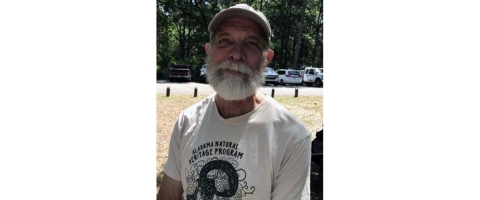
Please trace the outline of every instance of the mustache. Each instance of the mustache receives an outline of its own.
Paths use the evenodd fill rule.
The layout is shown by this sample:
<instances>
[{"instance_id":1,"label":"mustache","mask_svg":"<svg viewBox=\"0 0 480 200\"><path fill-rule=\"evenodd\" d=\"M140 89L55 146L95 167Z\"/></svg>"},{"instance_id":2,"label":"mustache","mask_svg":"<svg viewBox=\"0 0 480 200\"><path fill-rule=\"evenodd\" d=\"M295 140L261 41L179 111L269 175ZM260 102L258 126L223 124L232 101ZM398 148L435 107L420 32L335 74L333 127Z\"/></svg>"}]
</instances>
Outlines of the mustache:
<instances>
[{"instance_id":1,"label":"mustache","mask_svg":"<svg viewBox=\"0 0 480 200\"><path fill-rule=\"evenodd\" d=\"M231 60L226 60L219 64L215 67L217 71L224 70L231 70L235 71L251 76L254 74L254 71L253 71L251 66L245 63L230 61Z\"/></svg>"}]
</instances>

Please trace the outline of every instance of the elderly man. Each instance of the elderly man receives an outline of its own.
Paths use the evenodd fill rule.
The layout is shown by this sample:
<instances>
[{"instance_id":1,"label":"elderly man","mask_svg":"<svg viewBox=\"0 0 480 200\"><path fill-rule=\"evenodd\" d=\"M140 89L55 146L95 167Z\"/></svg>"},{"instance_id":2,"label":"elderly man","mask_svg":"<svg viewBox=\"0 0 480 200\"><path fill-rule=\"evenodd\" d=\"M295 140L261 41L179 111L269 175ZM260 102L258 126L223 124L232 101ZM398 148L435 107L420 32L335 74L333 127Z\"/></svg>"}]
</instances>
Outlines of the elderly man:
<instances>
[{"instance_id":1,"label":"elderly man","mask_svg":"<svg viewBox=\"0 0 480 200\"><path fill-rule=\"evenodd\" d=\"M263 81L263 70L273 58L274 52L269 48L271 32L270 26L264 14L245 4L239 4L218 12L209 24L210 42L205 45L207 56L208 82L217 92L188 108L179 115L171 138L168 159L164 167L164 176L157 199L180 199L183 193L183 199L254 199L258 200L269 199L310 199L309 186L311 135L303 123L273 99L257 91Z\"/></svg>"}]
</instances>

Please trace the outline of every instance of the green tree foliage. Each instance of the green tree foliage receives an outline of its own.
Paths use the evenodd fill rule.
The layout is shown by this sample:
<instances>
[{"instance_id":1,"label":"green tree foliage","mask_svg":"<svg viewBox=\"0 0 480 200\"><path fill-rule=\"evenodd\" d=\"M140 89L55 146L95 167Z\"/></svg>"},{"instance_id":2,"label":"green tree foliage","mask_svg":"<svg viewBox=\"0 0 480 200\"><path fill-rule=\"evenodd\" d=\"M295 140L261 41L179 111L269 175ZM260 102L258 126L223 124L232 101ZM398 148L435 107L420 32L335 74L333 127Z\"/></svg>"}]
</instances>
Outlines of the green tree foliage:
<instances>
[{"instance_id":1,"label":"green tree foliage","mask_svg":"<svg viewBox=\"0 0 480 200\"><path fill-rule=\"evenodd\" d=\"M275 69L284 68L299 68L304 65L321 67L323 63L323 0L310 0L306 1L305 10L302 10L302 6L303 0L247 0L241 1L231 0L221 1L215 0L211 1L199 0L157 0L157 65L161 68L165 68L170 64L184 64L192 66L194 78L198 76L198 70L205 61L205 55L204 47L205 43L209 41L209 34L207 28L210 21L216 13L223 9L238 3L247 3L257 10L261 10L266 15L270 22L272 30L272 48L275 52L275 56L270 66ZM299 42L300 40L298 56L297 66L293 66L295 58L295 50ZM304 21L302 29L299 27L302 14L304 15ZM303 31L299 35L299 30Z\"/></svg>"},{"instance_id":2,"label":"green tree foliage","mask_svg":"<svg viewBox=\"0 0 480 200\"><path fill-rule=\"evenodd\" d=\"M156 43L157 51L157 79L163 78L169 63L171 62L173 57L171 52L172 46L175 43L172 39L174 34L171 28L173 23L171 18L168 13L164 12L163 7L157 0L157 27L156 25L157 37Z\"/></svg>"}]
</instances>

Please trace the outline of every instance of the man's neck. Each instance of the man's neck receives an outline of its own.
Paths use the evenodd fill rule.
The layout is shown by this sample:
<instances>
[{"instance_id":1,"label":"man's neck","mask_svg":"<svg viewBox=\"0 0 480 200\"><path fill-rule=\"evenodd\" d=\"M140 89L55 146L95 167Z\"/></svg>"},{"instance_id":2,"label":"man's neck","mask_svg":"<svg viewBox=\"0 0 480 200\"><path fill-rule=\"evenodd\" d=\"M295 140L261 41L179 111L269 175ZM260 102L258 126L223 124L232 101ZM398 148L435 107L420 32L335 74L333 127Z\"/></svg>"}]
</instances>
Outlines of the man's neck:
<instances>
[{"instance_id":1,"label":"man's neck","mask_svg":"<svg viewBox=\"0 0 480 200\"><path fill-rule=\"evenodd\" d=\"M256 93L251 96L250 96L245 99L237 101L229 101L222 98L217 94L216 94L215 98L218 111L221 116L226 119L235 117L240 116L249 112L255 109L263 101L265 97L262 93L257 91Z\"/></svg>"}]
</instances>

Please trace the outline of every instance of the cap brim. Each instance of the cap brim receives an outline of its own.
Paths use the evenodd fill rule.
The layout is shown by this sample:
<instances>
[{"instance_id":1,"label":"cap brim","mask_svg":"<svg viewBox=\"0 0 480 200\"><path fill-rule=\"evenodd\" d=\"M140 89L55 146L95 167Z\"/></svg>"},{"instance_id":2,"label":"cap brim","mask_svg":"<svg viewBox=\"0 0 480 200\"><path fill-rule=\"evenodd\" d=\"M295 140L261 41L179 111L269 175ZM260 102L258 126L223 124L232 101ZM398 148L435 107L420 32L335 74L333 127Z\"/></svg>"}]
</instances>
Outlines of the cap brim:
<instances>
[{"instance_id":1,"label":"cap brim","mask_svg":"<svg viewBox=\"0 0 480 200\"><path fill-rule=\"evenodd\" d=\"M269 25L267 21L266 21L258 14L249 10L248 10L241 8L229 8L227 9L222 11L217 14L212 20L208 27L208 31L212 34L215 33L216 30L221 23L230 18L237 17L239 17L249 19L257 23L262 29L266 35L267 38L270 38L271 34Z\"/></svg>"}]
</instances>

